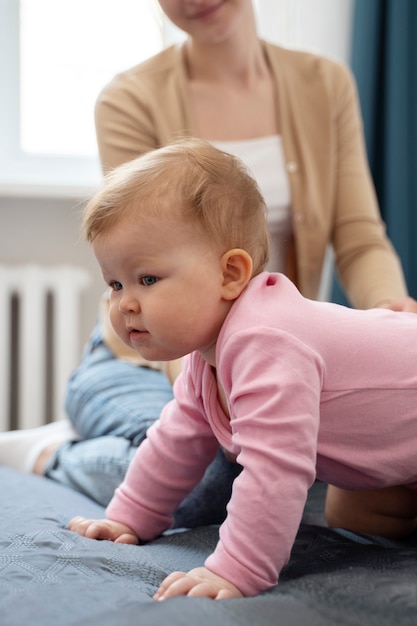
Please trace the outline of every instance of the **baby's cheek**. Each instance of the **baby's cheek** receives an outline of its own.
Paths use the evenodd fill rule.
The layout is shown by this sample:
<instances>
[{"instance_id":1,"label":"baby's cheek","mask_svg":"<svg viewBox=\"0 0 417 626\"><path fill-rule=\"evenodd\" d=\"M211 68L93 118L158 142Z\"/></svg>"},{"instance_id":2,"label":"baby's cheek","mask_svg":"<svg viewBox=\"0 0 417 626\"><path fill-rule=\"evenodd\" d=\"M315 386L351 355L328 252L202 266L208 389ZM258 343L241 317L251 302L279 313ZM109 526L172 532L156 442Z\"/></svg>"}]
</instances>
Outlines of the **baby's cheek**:
<instances>
[{"instance_id":1,"label":"baby's cheek","mask_svg":"<svg viewBox=\"0 0 417 626\"><path fill-rule=\"evenodd\" d=\"M121 314L116 307L112 306L110 310L110 321L112 326L114 330L123 340L127 340L127 335L126 326L124 322L123 318Z\"/></svg>"}]
</instances>

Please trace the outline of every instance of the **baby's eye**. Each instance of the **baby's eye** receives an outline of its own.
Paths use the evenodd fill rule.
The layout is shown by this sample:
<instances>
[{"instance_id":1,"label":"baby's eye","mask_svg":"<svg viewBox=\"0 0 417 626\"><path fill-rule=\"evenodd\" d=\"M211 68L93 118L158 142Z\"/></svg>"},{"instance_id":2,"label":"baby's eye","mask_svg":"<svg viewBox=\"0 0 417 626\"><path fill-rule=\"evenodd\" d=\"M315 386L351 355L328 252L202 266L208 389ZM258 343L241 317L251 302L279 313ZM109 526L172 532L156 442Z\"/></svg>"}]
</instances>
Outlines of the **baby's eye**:
<instances>
[{"instance_id":1,"label":"baby's eye","mask_svg":"<svg viewBox=\"0 0 417 626\"><path fill-rule=\"evenodd\" d=\"M151 286L155 284L159 280L157 277L148 275L146 276L142 276L140 280L141 283L145 286Z\"/></svg>"},{"instance_id":2,"label":"baby's eye","mask_svg":"<svg viewBox=\"0 0 417 626\"><path fill-rule=\"evenodd\" d=\"M123 286L122 285L119 281L111 281L109 284L109 285L113 291L117 291L122 290Z\"/></svg>"}]
</instances>

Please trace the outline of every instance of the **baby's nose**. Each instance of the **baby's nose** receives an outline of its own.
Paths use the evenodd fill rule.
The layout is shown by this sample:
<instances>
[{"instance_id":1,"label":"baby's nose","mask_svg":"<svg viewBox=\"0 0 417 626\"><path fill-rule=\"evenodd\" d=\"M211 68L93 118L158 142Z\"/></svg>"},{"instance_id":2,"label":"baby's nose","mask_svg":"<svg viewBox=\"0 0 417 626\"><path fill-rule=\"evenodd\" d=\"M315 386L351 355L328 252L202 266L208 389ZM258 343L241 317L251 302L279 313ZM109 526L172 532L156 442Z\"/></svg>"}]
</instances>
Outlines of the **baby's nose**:
<instances>
[{"instance_id":1,"label":"baby's nose","mask_svg":"<svg viewBox=\"0 0 417 626\"><path fill-rule=\"evenodd\" d=\"M140 311L140 304L136 297L131 294L127 293L122 296L119 302L119 310L123 313L136 312Z\"/></svg>"}]
</instances>

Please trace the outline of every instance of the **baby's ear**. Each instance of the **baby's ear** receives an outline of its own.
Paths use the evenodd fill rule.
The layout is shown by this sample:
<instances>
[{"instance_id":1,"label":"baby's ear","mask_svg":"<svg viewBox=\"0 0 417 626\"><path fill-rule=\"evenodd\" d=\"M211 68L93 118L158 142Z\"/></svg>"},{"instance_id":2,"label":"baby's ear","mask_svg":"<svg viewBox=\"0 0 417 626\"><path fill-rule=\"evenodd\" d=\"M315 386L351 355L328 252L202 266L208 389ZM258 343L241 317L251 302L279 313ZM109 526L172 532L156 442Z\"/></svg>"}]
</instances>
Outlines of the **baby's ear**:
<instances>
[{"instance_id":1,"label":"baby's ear","mask_svg":"<svg viewBox=\"0 0 417 626\"><path fill-rule=\"evenodd\" d=\"M252 276L253 264L251 256L244 250L239 248L228 250L221 258L221 265L223 274L222 295L225 300L236 300L247 285Z\"/></svg>"}]
</instances>

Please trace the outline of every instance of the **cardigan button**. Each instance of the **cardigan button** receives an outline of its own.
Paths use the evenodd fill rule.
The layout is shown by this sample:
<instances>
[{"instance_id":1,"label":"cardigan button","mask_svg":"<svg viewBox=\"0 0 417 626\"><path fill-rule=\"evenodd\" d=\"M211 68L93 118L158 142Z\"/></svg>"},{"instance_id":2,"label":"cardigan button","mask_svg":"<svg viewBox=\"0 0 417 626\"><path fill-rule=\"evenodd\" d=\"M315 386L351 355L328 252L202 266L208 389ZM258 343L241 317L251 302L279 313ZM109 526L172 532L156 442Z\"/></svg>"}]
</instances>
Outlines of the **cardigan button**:
<instances>
[{"instance_id":1,"label":"cardigan button","mask_svg":"<svg viewBox=\"0 0 417 626\"><path fill-rule=\"evenodd\" d=\"M292 161L290 161L286 163L286 168L289 173L294 173L298 170L298 166L296 162Z\"/></svg>"}]
</instances>

